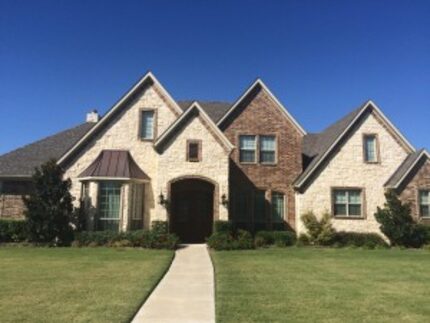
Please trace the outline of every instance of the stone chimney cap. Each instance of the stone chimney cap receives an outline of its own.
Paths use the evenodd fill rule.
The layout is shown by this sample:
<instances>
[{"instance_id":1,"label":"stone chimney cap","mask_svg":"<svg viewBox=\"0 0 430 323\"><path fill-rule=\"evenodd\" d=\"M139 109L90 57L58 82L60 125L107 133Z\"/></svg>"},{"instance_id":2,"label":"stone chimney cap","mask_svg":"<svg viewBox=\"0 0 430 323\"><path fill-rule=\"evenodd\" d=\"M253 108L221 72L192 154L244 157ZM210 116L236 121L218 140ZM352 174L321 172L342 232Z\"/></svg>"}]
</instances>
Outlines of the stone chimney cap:
<instances>
[{"instance_id":1,"label":"stone chimney cap","mask_svg":"<svg viewBox=\"0 0 430 323\"><path fill-rule=\"evenodd\" d=\"M96 123L100 120L100 116L95 108L91 112L87 113L86 118L86 122L91 123Z\"/></svg>"}]
</instances>

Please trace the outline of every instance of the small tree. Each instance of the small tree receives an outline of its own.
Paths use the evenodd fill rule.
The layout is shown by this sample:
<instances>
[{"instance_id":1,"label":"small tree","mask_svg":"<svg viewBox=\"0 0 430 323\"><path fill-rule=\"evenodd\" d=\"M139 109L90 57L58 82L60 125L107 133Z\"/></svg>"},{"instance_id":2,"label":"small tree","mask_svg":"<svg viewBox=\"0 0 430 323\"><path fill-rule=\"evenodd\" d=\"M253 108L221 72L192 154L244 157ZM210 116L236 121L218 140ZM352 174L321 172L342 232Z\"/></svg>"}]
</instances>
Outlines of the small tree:
<instances>
[{"instance_id":1,"label":"small tree","mask_svg":"<svg viewBox=\"0 0 430 323\"><path fill-rule=\"evenodd\" d=\"M69 243L73 238L73 234L71 224L73 208L72 201L73 199L69 191L71 184L70 179L63 180L64 170L58 165L55 160L50 160L34 170L33 181L34 189L28 197L24 197L24 202L27 208L25 214L27 221L29 241L51 243L55 245L64 245Z\"/></svg>"},{"instance_id":2,"label":"small tree","mask_svg":"<svg viewBox=\"0 0 430 323\"><path fill-rule=\"evenodd\" d=\"M335 233L335 229L332 227L330 215L326 211L322 217L319 221L313 212L308 212L301 216L301 219L305 226L308 232L309 240L312 244L321 245L330 245L333 241Z\"/></svg>"},{"instance_id":3,"label":"small tree","mask_svg":"<svg viewBox=\"0 0 430 323\"><path fill-rule=\"evenodd\" d=\"M390 190L385 193L386 201L383 208L378 207L375 216L376 220L380 223L380 229L388 238L393 246L398 246L413 247L417 248L422 246L425 242L426 238L425 230L422 226L415 223L411 215L411 209L409 204L401 202L394 190Z\"/></svg>"}]
</instances>

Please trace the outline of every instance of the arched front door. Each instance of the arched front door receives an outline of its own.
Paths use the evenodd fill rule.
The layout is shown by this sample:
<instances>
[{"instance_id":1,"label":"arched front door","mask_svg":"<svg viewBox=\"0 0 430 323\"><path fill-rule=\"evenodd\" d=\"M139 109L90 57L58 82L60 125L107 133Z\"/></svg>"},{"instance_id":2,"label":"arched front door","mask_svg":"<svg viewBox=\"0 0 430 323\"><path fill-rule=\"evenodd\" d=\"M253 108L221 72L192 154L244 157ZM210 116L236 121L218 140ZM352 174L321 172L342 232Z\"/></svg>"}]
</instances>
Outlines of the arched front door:
<instances>
[{"instance_id":1,"label":"arched front door","mask_svg":"<svg viewBox=\"0 0 430 323\"><path fill-rule=\"evenodd\" d=\"M170 230L179 236L181 242L190 243L197 243L204 242L206 238L210 236L212 232L213 220L214 198L214 185L204 180L191 178L177 181L171 184L171 198L170 221Z\"/></svg>"}]
</instances>

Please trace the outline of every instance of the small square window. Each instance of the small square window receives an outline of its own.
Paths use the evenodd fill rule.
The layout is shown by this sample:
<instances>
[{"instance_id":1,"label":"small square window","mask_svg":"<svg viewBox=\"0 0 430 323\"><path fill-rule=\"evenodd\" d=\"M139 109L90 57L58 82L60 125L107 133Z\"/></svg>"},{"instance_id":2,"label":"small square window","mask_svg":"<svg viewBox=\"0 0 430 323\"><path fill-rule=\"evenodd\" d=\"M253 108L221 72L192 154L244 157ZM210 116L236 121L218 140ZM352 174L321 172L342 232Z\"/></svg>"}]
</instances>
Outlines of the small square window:
<instances>
[{"instance_id":1,"label":"small square window","mask_svg":"<svg viewBox=\"0 0 430 323\"><path fill-rule=\"evenodd\" d=\"M191 141L191 140L187 142L187 161L192 162L197 162L201 161L201 142L196 140Z\"/></svg>"}]
</instances>

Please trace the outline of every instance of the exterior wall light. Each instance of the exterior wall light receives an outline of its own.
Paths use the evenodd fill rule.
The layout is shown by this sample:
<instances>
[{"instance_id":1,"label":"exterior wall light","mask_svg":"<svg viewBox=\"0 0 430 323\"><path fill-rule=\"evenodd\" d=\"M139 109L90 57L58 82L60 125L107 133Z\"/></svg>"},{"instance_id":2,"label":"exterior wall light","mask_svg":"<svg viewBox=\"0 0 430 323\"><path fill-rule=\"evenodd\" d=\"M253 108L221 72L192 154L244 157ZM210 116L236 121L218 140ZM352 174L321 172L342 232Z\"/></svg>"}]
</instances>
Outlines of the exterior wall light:
<instances>
[{"instance_id":1,"label":"exterior wall light","mask_svg":"<svg viewBox=\"0 0 430 323\"><path fill-rule=\"evenodd\" d=\"M228 207L229 202L226 195L227 194L223 194L221 197L221 203L224 207Z\"/></svg>"},{"instance_id":2,"label":"exterior wall light","mask_svg":"<svg viewBox=\"0 0 430 323\"><path fill-rule=\"evenodd\" d=\"M165 198L162 192L160 192L159 199L159 204L163 206L167 206L168 204L168 200L166 199Z\"/></svg>"}]
</instances>

